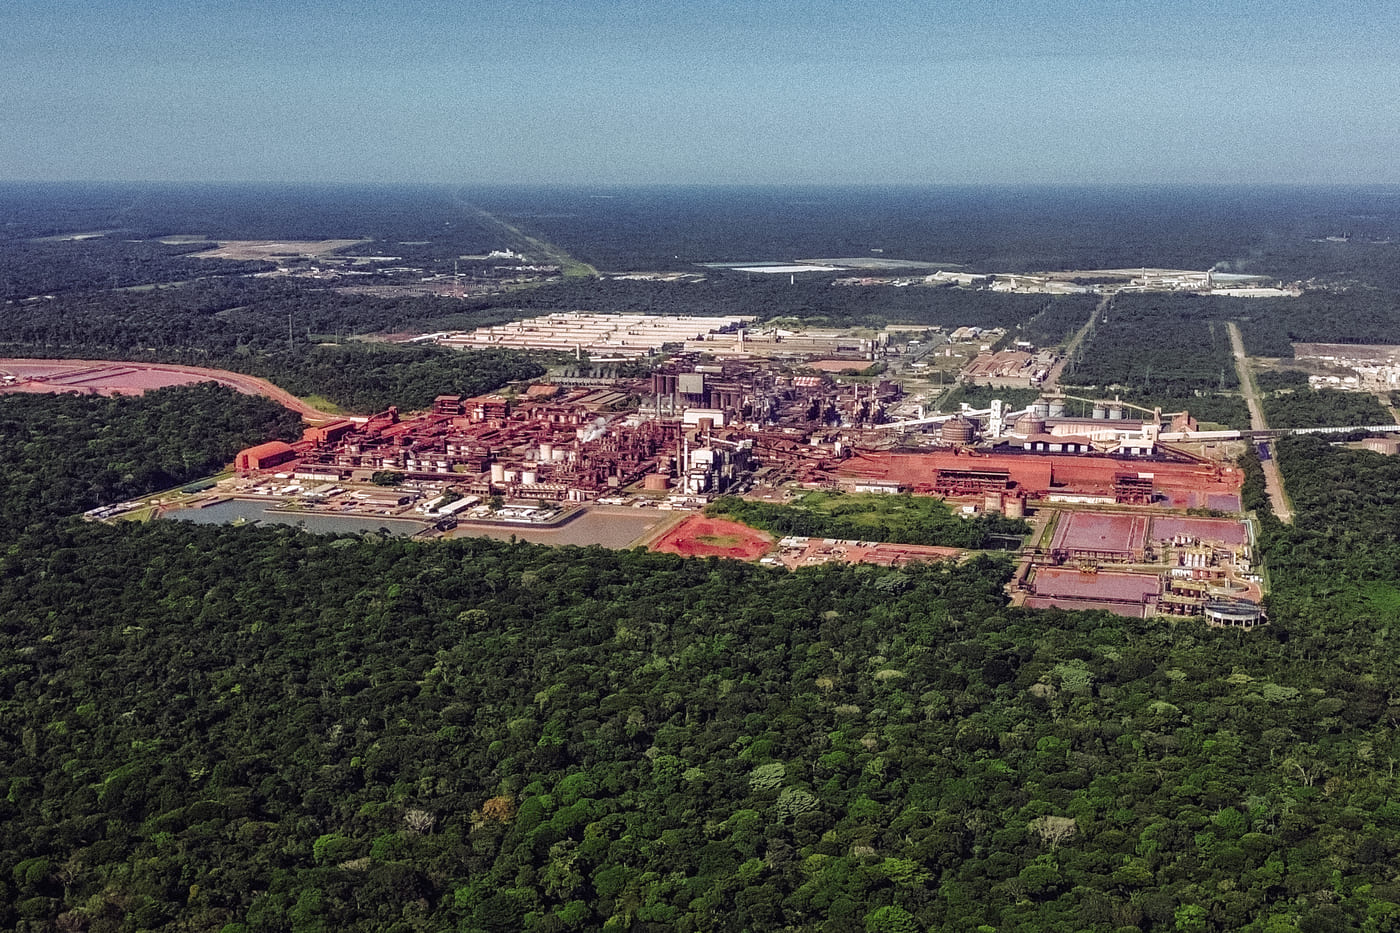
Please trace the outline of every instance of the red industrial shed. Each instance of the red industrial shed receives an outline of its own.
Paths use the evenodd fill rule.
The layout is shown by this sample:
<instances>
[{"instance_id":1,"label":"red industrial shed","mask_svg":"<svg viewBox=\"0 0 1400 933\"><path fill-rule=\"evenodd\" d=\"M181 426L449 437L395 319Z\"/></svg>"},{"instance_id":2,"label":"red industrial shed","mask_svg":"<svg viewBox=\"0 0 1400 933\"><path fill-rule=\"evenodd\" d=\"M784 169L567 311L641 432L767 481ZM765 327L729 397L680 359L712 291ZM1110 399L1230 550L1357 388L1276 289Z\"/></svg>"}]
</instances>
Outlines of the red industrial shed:
<instances>
[{"instance_id":1,"label":"red industrial shed","mask_svg":"<svg viewBox=\"0 0 1400 933\"><path fill-rule=\"evenodd\" d=\"M236 469L240 472L246 472L274 467L296 458L297 453L289 444L279 441L272 441L243 450L237 456L235 462Z\"/></svg>"}]
</instances>

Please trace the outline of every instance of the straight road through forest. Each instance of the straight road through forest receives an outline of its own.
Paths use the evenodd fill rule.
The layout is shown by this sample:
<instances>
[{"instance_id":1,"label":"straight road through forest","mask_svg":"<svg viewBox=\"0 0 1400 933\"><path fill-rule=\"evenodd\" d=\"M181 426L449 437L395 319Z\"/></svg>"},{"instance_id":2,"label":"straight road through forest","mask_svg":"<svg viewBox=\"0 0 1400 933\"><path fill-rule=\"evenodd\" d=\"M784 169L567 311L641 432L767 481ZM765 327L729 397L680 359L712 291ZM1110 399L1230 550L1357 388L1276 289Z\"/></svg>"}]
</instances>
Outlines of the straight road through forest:
<instances>
[{"instance_id":1,"label":"straight road through forest","mask_svg":"<svg viewBox=\"0 0 1400 933\"><path fill-rule=\"evenodd\" d=\"M1052 391L1056 389L1063 370L1091 331L1096 321L1108 308L1112 300L1112 295L1106 295L1095 307L1089 318L1066 345L1061 359L1053 365L1042 386L1044 391Z\"/></svg>"},{"instance_id":2,"label":"straight road through forest","mask_svg":"<svg viewBox=\"0 0 1400 933\"><path fill-rule=\"evenodd\" d=\"M1264 415L1237 323L1227 322L1227 327L1231 342L1238 378L1250 415L1252 430L1261 431L1268 430L1268 425ZM1267 489L1275 515L1284 523L1291 524L1292 512L1276 460L1271 456L1267 459L1261 458Z\"/></svg>"}]
</instances>

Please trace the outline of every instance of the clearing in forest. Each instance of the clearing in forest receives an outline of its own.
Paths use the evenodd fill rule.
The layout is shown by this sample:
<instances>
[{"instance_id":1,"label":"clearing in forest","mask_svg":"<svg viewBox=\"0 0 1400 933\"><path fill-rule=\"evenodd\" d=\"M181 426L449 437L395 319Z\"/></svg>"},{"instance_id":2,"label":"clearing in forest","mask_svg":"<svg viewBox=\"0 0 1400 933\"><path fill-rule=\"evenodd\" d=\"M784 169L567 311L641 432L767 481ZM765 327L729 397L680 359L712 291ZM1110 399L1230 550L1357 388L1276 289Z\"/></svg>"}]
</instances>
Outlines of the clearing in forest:
<instances>
[{"instance_id":1,"label":"clearing in forest","mask_svg":"<svg viewBox=\"0 0 1400 933\"><path fill-rule=\"evenodd\" d=\"M316 241L268 241L262 240L250 241L220 240L215 248L192 254L192 258L205 258L239 260L273 260L281 258L316 258L368 241L356 239L329 239Z\"/></svg>"}]
</instances>

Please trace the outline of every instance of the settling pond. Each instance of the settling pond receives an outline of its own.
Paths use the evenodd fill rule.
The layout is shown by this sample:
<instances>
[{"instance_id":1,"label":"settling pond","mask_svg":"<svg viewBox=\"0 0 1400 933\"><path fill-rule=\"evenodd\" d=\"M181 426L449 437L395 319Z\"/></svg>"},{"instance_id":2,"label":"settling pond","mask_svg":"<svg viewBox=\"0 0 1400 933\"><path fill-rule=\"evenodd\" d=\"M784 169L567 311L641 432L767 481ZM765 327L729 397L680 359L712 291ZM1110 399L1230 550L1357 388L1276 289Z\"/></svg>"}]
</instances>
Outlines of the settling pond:
<instances>
[{"instance_id":1,"label":"settling pond","mask_svg":"<svg viewBox=\"0 0 1400 933\"><path fill-rule=\"evenodd\" d=\"M586 546L594 544L616 549L625 548L644 535L673 520L678 513L664 511L594 507L561 526L553 528L517 526L486 525L463 523L448 534L452 537L481 536L505 541L514 540L557 546L568 545Z\"/></svg>"},{"instance_id":2,"label":"settling pond","mask_svg":"<svg viewBox=\"0 0 1400 933\"><path fill-rule=\"evenodd\" d=\"M382 528L394 535L410 536L428 527L423 523L411 520L353 515L276 511L267 503L241 499L231 499L203 508L179 509L166 512L163 517L203 524L228 524L237 521L299 525L312 532L321 533L373 533Z\"/></svg>"},{"instance_id":3,"label":"settling pond","mask_svg":"<svg viewBox=\"0 0 1400 933\"><path fill-rule=\"evenodd\" d=\"M515 540L550 545L599 545L610 548L625 548L644 535L675 519L677 513L652 510L595 508L558 527L543 528L526 525L497 525L464 523L447 534L451 537L487 537L504 541ZM374 533L383 528L393 535L412 536L427 527L426 523L408 519L327 513L287 512L274 509L271 503L242 499L231 499L203 508L178 509L166 512L163 517L205 524L227 524L239 521L296 525L316 533Z\"/></svg>"}]
</instances>

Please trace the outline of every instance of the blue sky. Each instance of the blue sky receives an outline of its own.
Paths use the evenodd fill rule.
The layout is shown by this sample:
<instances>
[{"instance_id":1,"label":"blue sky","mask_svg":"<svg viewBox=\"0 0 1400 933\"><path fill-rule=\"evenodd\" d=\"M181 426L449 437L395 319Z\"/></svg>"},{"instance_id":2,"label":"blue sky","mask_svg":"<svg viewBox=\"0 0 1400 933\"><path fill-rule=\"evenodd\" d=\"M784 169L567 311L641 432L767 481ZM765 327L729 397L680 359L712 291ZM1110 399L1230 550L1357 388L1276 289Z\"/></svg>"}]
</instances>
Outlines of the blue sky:
<instances>
[{"instance_id":1,"label":"blue sky","mask_svg":"<svg viewBox=\"0 0 1400 933\"><path fill-rule=\"evenodd\" d=\"M220 0L6 0L0 17L0 179L524 183L915 183L1400 182L1400 3L1243 0L1076 2L730 2L379 2Z\"/></svg>"}]
</instances>

